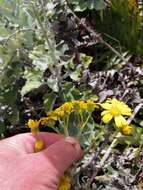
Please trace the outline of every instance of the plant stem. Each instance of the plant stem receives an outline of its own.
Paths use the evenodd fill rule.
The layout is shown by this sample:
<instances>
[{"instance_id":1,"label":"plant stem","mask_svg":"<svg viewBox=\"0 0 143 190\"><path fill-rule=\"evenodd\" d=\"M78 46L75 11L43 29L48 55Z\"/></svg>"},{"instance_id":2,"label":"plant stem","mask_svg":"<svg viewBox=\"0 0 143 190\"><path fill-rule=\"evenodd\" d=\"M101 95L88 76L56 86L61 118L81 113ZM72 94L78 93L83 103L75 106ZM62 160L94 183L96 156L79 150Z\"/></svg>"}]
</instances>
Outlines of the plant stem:
<instances>
[{"instance_id":1,"label":"plant stem","mask_svg":"<svg viewBox=\"0 0 143 190\"><path fill-rule=\"evenodd\" d=\"M66 137L69 136L68 129L67 131L67 126L66 125L62 126L64 127L64 133Z\"/></svg>"},{"instance_id":2,"label":"plant stem","mask_svg":"<svg viewBox=\"0 0 143 190\"><path fill-rule=\"evenodd\" d=\"M51 128L58 134L60 134L60 131L59 130L55 128L50 126L50 128Z\"/></svg>"},{"instance_id":3,"label":"plant stem","mask_svg":"<svg viewBox=\"0 0 143 190\"><path fill-rule=\"evenodd\" d=\"M77 135L77 138L80 138L82 132L84 128L87 124L91 116L91 114L89 114L86 120L82 125L80 128L80 129Z\"/></svg>"},{"instance_id":4,"label":"plant stem","mask_svg":"<svg viewBox=\"0 0 143 190\"><path fill-rule=\"evenodd\" d=\"M63 125L64 133L66 137L69 136L68 127L68 121L69 115L68 118L67 118L63 121Z\"/></svg>"},{"instance_id":5,"label":"plant stem","mask_svg":"<svg viewBox=\"0 0 143 190\"><path fill-rule=\"evenodd\" d=\"M103 136L103 132L100 132L92 141L90 145L89 144L89 148L88 146L84 151L84 155L86 155L94 146L96 142L99 138Z\"/></svg>"}]
</instances>

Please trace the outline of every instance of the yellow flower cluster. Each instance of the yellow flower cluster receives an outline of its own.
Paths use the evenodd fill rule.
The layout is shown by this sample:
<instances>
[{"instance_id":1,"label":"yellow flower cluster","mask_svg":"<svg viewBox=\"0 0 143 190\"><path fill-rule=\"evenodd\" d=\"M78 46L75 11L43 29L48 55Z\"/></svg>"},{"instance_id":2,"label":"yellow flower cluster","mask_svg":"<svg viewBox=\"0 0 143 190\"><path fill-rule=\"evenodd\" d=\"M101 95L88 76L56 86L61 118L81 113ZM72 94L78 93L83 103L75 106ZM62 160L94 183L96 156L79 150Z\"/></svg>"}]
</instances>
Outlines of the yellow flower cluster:
<instances>
[{"instance_id":1,"label":"yellow flower cluster","mask_svg":"<svg viewBox=\"0 0 143 190\"><path fill-rule=\"evenodd\" d=\"M93 111L97 106L96 103L92 100L86 100L88 101L80 100L75 100L70 102L64 103L60 108L56 109L61 112L65 112L63 113L67 114L65 113L69 114L73 112L77 112L80 113L86 111L91 112L89 111Z\"/></svg>"},{"instance_id":2,"label":"yellow flower cluster","mask_svg":"<svg viewBox=\"0 0 143 190\"><path fill-rule=\"evenodd\" d=\"M132 127L130 126L129 125L127 121L123 116L124 116L128 117L132 115L132 111L124 102L120 101L116 100L118 99L112 98L114 99L109 99L104 103L102 103L100 104L103 109L106 109L101 113L102 119L102 120L104 123L108 123L113 119L114 119L116 126L122 130L123 134L128 135L130 135L132 131Z\"/></svg>"},{"instance_id":3,"label":"yellow flower cluster","mask_svg":"<svg viewBox=\"0 0 143 190\"><path fill-rule=\"evenodd\" d=\"M38 135L39 131L39 126L42 125L46 125L53 128L58 133L60 132L54 128L56 121L64 121L65 118L69 116L73 112L82 114L82 112L91 112L97 107L98 107L94 101L92 100L82 101L84 100L74 100L76 101L67 102L62 105L58 108L52 111L48 112L46 117L43 117L38 120L29 119L28 123L27 124L29 128L30 128L32 133L35 137L36 139L35 146L35 150L36 152L42 150L43 146L44 148L44 144L43 142L39 137Z\"/></svg>"},{"instance_id":4,"label":"yellow flower cluster","mask_svg":"<svg viewBox=\"0 0 143 190\"><path fill-rule=\"evenodd\" d=\"M76 100L69 102L67 102L62 105L58 108L52 111L48 112L46 117L43 117L39 120L35 120L29 119L28 123L28 127L31 128L31 132L34 134L36 134L39 130L39 125L46 125L50 127L54 127L56 121L62 121L72 113L77 113L81 114L85 112L93 112L96 107L97 109L99 104L104 110L105 109L101 114L102 118L102 121L107 124L108 123L113 119L114 119L115 123L116 126L121 129L122 133L126 135L130 135L132 132L132 127L130 126L129 125L125 117L129 117L132 115L132 111L124 102L120 101L115 98L112 99L108 99L103 103L100 104L96 103L92 100L86 100L88 101L80 100ZM39 146L41 146L40 144L39 142Z\"/></svg>"},{"instance_id":5,"label":"yellow flower cluster","mask_svg":"<svg viewBox=\"0 0 143 190\"><path fill-rule=\"evenodd\" d=\"M70 178L66 175L65 175L61 178L60 183L58 189L59 190L70 190L71 188L71 182Z\"/></svg>"},{"instance_id":6,"label":"yellow flower cluster","mask_svg":"<svg viewBox=\"0 0 143 190\"><path fill-rule=\"evenodd\" d=\"M64 103L63 105L53 111L47 113L47 117L43 118L40 119L40 122L43 126L43 124L47 124L47 126L50 122L54 122L53 123L57 121L58 120L62 120L66 117L70 115L70 114L74 112L79 113L86 112L90 112L94 111L94 109L98 107L96 103L92 100L86 100L88 101L80 100L75 100L73 101Z\"/></svg>"},{"instance_id":7,"label":"yellow flower cluster","mask_svg":"<svg viewBox=\"0 0 143 190\"><path fill-rule=\"evenodd\" d=\"M29 119L28 123L28 127L34 130L34 128L38 128L40 124L43 125L54 126L55 122L59 120L63 120L64 118L68 116L72 113L74 112L79 113L86 112L84 111L90 112L94 111L94 109L98 107L96 103L92 100L82 101L84 100L74 100L76 101L67 102L65 103L61 106L53 111L51 111L47 113L47 117L42 117L39 121L35 120Z\"/></svg>"}]
</instances>

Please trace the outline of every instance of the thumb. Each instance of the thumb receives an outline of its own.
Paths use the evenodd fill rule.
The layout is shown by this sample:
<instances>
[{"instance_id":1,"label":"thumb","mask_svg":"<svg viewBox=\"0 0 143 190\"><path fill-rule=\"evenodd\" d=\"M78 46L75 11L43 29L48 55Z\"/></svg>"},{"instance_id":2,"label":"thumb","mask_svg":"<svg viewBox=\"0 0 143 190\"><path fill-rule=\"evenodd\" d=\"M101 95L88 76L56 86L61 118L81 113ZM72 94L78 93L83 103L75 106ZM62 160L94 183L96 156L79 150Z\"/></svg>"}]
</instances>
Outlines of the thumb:
<instances>
[{"instance_id":1,"label":"thumb","mask_svg":"<svg viewBox=\"0 0 143 190\"><path fill-rule=\"evenodd\" d=\"M72 165L73 162L79 160L82 156L82 151L79 144L75 139L71 137L67 137L67 138L60 140L51 145L46 149L36 154L40 155L38 161L40 158L41 163L48 162L46 161L50 162L60 177L61 176L62 176L64 172L68 169L70 165Z\"/></svg>"}]
</instances>

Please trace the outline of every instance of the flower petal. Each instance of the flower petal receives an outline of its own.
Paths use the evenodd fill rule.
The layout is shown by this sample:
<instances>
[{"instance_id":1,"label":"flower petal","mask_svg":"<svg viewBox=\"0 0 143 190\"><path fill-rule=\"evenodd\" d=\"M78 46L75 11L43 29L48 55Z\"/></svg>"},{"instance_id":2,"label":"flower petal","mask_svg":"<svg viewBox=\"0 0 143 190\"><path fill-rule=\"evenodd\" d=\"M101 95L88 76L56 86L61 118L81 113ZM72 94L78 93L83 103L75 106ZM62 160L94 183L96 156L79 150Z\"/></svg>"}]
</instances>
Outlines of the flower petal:
<instances>
[{"instance_id":1,"label":"flower petal","mask_svg":"<svg viewBox=\"0 0 143 190\"><path fill-rule=\"evenodd\" d=\"M111 104L117 106L115 105L120 104L120 100L119 102L116 98L113 98L111 102L113 103Z\"/></svg>"},{"instance_id":2,"label":"flower petal","mask_svg":"<svg viewBox=\"0 0 143 190\"><path fill-rule=\"evenodd\" d=\"M124 108L126 107L119 109L121 110L121 114L129 116L133 115L132 114L132 110L129 108Z\"/></svg>"},{"instance_id":3,"label":"flower petal","mask_svg":"<svg viewBox=\"0 0 143 190\"><path fill-rule=\"evenodd\" d=\"M125 118L121 115L117 116L113 119L115 119L115 123L117 127L121 128L122 127L125 125L129 124L128 123Z\"/></svg>"},{"instance_id":4,"label":"flower petal","mask_svg":"<svg viewBox=\"0 0 143 190\"><path fill-rule=\"evenodd\" d=\"M109 112L108 114L106 114L102 117L102 121L105 123L109 123L113 117Z\"/></svg>"},{"instance_id":5,"label":"flower petal","mask_svg":"<svg viewBox=\"0 0 143 190\"><path fill-rule=\"evenodd\" d=\"M108 110L104 110L101 114L101 116L105 116L104 115L109 113L109 111Z\"/></svg>"},{"instance_id":6,"label":"flower petal","mask_svg":"<svg viewBox=\"0 0 143 190\"><path fill-rule=\"evenodd\" d=\"M132 113L130 112L132 112L131 107L130 109L127 105L123 104L125 105L121 104L117 106L121 113L121 114L129 116L131 116Z\"/></svg>"},{"instance_id":7,"label":"flower petal","mask_svg":"<svg viewBox=\"0 0 143 190\"><path fill-rule=\"evenodd\" d=\"M111 109L112 105L109 103L101 103L101 107L108 110L109 109Z\"/></svg>"},{"instance_id":8,"label":"flower petal","mask_svg":"<svg viewBox=\"0 0 143 190\"><path fill-rule=\"evenodd\" d=\"M122 115L131 116L132 115L131 111L122 111L122 113L121 111Z\"/></svg>"}]
</instances>

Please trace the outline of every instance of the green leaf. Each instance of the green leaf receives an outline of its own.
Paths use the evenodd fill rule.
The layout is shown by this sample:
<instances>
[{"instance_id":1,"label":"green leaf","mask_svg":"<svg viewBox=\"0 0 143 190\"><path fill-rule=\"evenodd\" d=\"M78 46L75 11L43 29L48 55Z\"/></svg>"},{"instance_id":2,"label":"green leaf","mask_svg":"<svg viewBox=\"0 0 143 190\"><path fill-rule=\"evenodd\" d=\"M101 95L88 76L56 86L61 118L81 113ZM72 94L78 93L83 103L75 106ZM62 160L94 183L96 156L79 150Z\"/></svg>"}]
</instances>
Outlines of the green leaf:
<instances>
[{"instance_id":1,"label":"green leaf","mask_svg":"<svg viewBox=\"0 0 143 190\"><path fill-rule=\"evenodd\" d=\"M48 94L43 97L44 103L44 107L46 112L48 112L52 110L54 106L57 96L57 94L56 94L52 92L53 93Z\"/></svg>"},{"instance_id":2,"label":"green leaf","mask_svg":"<svg viewBox=\"0 0 143 190\"><path fill-rule=\"evenodd\" d=\"M47 81L48 86L55 92L59 92L58 78L54 77L55 76L50 76Z\"/></svg>"},{"instance_id":3,"label":"green leaf","mask_svg":"<svg viewBox=\"0 0 143 190\"><path fill-rule=\"evenodd\" d=\"M42 83L42 77L43 73L39 70L30 71L26 70L24 74L25 78L27 79L26 83L23 87L21 91L21 95L23 96L27 93L31 91L31 90L39 87Z\"/></svg>"},{"instance_id":4,"label":"green leaf","mask_svg":"<svg viewBox=\"0 0 143 190\"><path fill-rule=\"evenodd\" d=\"M92 63L93 57L89 56L85 55L87 54L82 54L81 52L80 57L81 61L82 60L85 70L86 69L89 67L90 63Z\"/></svg>"},{"instance_id":5,"label":"green leaf","mask_svg":"<svg viewBox=\"0 0 143 190\"><path fill-rule=\"evenodd\" d=\"M70 78L75 81L79 80L80 75L80 73L81 75L80 70L76 70L78 71L75 71L70 74Z\"/></svg>"}]
</instances>

